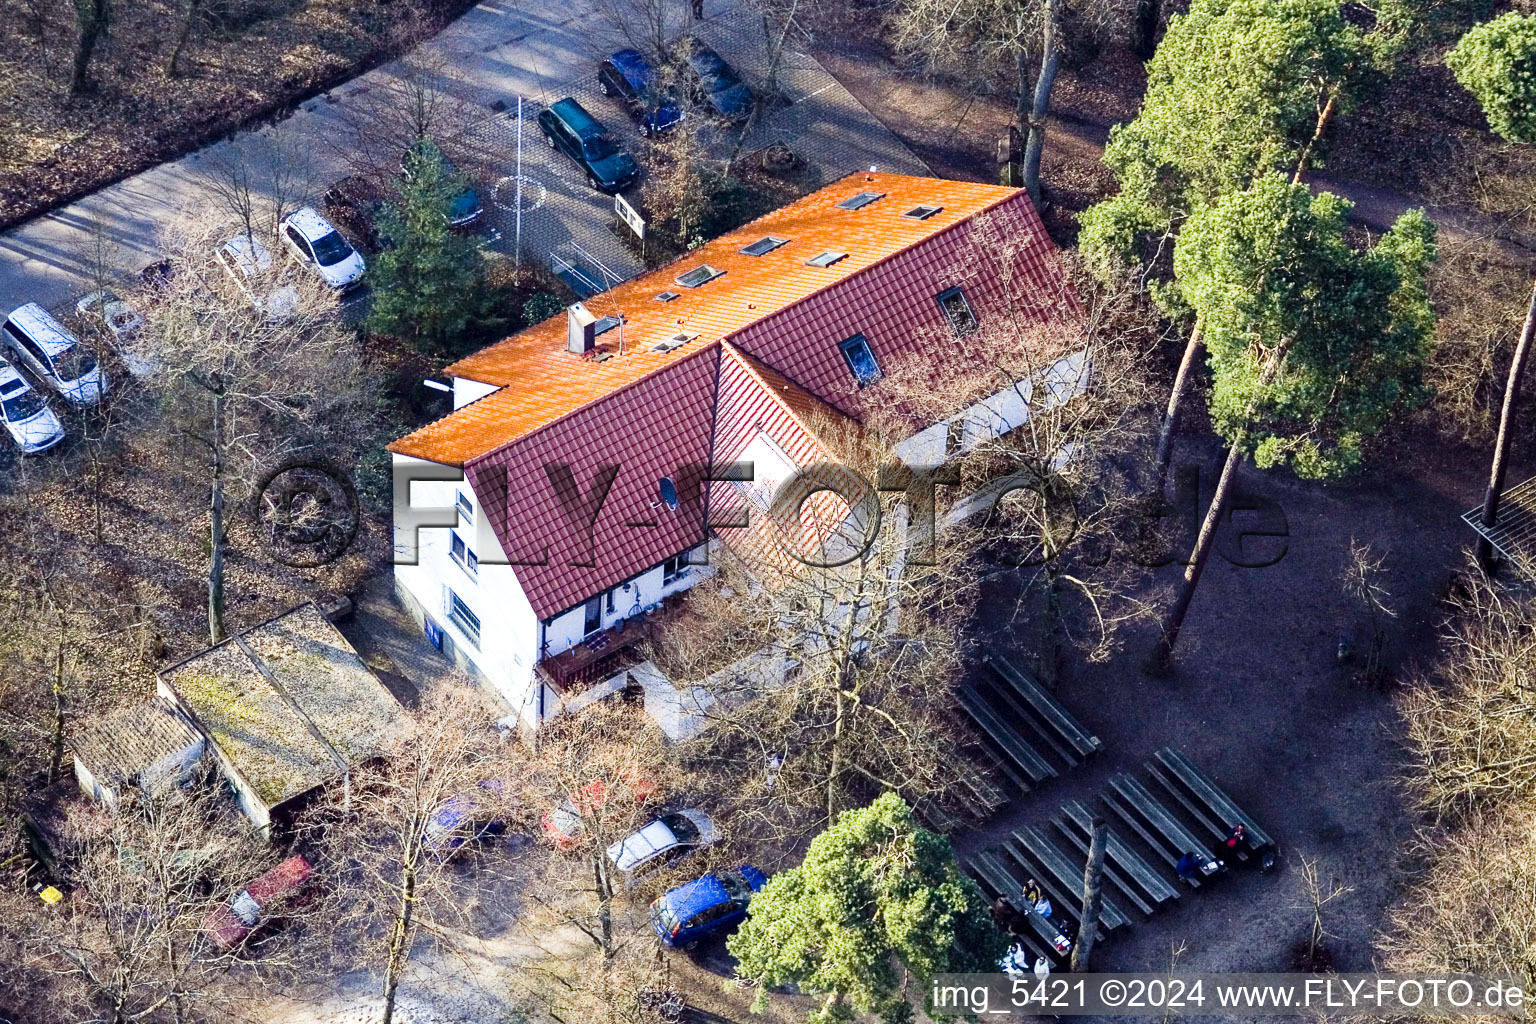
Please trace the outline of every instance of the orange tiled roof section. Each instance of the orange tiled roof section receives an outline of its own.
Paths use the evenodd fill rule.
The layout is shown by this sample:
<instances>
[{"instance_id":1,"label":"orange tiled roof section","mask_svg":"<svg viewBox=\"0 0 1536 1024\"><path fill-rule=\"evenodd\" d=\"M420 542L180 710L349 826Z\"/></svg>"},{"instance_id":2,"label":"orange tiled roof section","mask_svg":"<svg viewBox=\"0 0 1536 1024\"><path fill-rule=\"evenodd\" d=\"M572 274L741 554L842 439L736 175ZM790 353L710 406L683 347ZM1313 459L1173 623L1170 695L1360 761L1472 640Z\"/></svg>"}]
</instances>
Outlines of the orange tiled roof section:
<instances>
[{"instance_id":1,"label":"orange tiled roof section","mask_svg":"<svg viewBox=\"0 0 1536 1024\"><path fill-rule=\"evenodd\" d=\"M501 389L392 443L391 452L459 466L636 382L707 345L847 279L1012 197L1018 188L862 171L844 178L710 242L673 263L592 297L585 305L597 317L623 314L625 324L600 336L595 354L609 354L601 363L566 351L566 316L561 313L447 367L447 374L497 386ZM706 263L724 274L696 288L680 286L675 277ZM682 330L700 337L668 352L652 352L652 346ZM763 256L745 255L739 250L767 236L788 240ZM835 205L862 192L883 193L883 197L856 211ZM809 266L805 261L828 251L848 254L827 268ZM903 216L921 205L941 207L925 219ZM670 303L655 300L664 291L678 293Z\"/></svg>"}]
</instances>

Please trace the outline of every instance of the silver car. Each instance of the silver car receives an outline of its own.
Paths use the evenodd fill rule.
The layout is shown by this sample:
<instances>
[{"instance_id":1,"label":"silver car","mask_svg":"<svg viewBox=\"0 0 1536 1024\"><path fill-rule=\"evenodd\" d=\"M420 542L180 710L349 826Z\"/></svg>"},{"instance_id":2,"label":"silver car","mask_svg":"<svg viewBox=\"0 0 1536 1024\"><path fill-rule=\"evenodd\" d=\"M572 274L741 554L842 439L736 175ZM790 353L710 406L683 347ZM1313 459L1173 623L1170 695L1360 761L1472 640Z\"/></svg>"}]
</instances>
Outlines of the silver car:
<instances>
[{"instance_id":1,"label":"silver car","mask_svg":"<svg viewBox=\"0 0 1536 1024\"><path fill-rule=\"evenodd\" d=\"M42 395L29 384L11 364L0 358L0 419L24 454L35 454L52 447L64 438L65 432L57 417L47 405Z\"/></svg>"},{"instance_id":2,"label":"silver car","mask_svg":"<svg viewBox=\"0 0 1536 1024\"><path fill-rule=\"evenodd\" d=\"M673 863L695 850L715 842L718 836L710 817L701 810L687 809L664 815L607 849L606 854L628 884L664 863Z\"/></svg>"},{"instance_id":3,"label":"silver car","mask_svg":"<svg viewBox=\"0 0 1536 1024\"><path fill-rule=\"evenodd\" d=\"M285 245L296 258L335 291L342 292L357 286L366 270L365 260L338 231L312 208L304 207L284 219L280 226L280 235Z\"/></svg>"},{"instance_id":4,"label":"silver car","mask_svg":"<svg viewBox=\"0 0 1536 1024\"><path fill-rule=\"evenodd\" d=\"M70 403L81 406L96 405L107 390L107 381L95 355L37 303L28 303L11 312L0 331L0 339L25 368L63 395Z\"/></svg>"}]
</instances>

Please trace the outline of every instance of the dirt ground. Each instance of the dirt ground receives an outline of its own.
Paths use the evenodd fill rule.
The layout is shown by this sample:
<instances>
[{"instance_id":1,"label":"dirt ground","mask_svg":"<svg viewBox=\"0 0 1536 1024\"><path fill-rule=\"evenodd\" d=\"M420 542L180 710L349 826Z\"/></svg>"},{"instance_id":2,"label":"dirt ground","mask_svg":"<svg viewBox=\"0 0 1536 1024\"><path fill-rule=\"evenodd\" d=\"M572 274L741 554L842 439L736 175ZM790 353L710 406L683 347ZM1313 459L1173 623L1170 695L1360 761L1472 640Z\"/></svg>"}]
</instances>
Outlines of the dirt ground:
<instances>
[{"instance_id":1,"label":"dirt ground","mask_svg":"<svg viewBox=\"0 0 1536 1024\"><path fill-rule=\"evenodd\" d=\"M1288 548L1280 563L1265 569L1239 569L1217 559L1201 581L1171 679L1151 679L1139 670L1153 634L1148 627L1130 635L1123 651L1104 665L1069 664L1056 694L1105 744L1100 757L1020 798L979 832L955 838L961 854L992 845L1021 824L1047 825L1065 799L1090 802L1114 771L1145 775L1140 765L1169 743L1188 754L1276 839L1282 854L1277 871L1262 875L1241 869L1196 893L1185 890L1178 905L1139 923L1097 948L1100 969L1166 970L1172 947L1187 947L1178 963L1190 970L1287 971L1309 921L1298 872L1303 859L1316 859L1323 877L1352 887L1327 913L1328 944L1340 971L1369 971L1375 962L1373 940L1409 869L1398 852L1416 825L1392 780L1404 758L1390 690L1362 686L1337 658L1338 635L1352 633L1358 649L1367 633L1363 611L1338 585L1354 537L1386 556L1387 582L1397 616L1387 627L1387 666L1400 680L1433 657L1443 613L1440 600L1454 572L1462 568L1471 533L1458 518L1481 495L1485 451L1437 449L1432 465L1410 439L1399 456L1388 452L1365 476L1342 484L1321 484L1244 467L1243 489L1279 502L1290 526ZM1213 438L1185 431L1175 462L1198 463L1212 481L1222 455ZM1536 470L1536 452L1527 452L1511 479L1523 479ZM1171 565L1155 572L1159 582L1172 582L1180 569Z\"/></svg>"},{"instance_id":2,"label":"dirt ground","mask_svg":"<svg viewBox=\"0 0 1536 1024\"><path fill-rule=\"evenodd\" d=\"M98 45L91 67L92 89L76 97L68 94L75 29L74 7L35 0L0 0L0 175L0 229L189 150L377 64L431 33L473 4L466 0L427 0L382 4L369 0L257 3L252 0L203 0L175 78L166 69L183 22L182 3L119 3L107 38Z\"/></svg>"}]
</instances>

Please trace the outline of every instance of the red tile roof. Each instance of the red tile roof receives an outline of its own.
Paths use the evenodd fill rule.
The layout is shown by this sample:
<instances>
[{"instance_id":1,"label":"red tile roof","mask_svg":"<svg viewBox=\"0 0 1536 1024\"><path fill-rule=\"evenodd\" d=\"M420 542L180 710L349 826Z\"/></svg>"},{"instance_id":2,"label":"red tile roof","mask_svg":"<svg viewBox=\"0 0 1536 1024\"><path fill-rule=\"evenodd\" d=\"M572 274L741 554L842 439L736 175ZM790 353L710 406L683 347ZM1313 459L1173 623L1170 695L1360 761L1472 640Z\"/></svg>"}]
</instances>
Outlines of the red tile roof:
<instances>
[{"instance_id":1,"label":"red tile roof","mask_svg":"<svg viewBox=\"0 0 1536 1024\"><path fill-rule=\"evenodd\" d=\"M711 341L732 335L860 273L1023 192L999 186L879 173L851 175L704 245L673 264L620 285L587 301L595 316L622 315L627 323L600 336L597 353L610 355L600 362L566 352L566 316L562 313L447 367L448 374L499 386L499 390L391 444L392 452L459 466L668 367ZM695 289L678 285L675 277L706 263L725 274ZM742 254L740 249L770 234L789 241L760 258ZM652 352L652 346L679 331L696 332L699 338L667 353ZM839 209L836 204L866 190L885 196L859 210ZM826 269L807 265L805 261L829 249L849 254ZM942 207L925 220L903 217L921 203ZM663 303L654 297L664 291L676 292L679 298Z\"/></svg>"}]
</instances>

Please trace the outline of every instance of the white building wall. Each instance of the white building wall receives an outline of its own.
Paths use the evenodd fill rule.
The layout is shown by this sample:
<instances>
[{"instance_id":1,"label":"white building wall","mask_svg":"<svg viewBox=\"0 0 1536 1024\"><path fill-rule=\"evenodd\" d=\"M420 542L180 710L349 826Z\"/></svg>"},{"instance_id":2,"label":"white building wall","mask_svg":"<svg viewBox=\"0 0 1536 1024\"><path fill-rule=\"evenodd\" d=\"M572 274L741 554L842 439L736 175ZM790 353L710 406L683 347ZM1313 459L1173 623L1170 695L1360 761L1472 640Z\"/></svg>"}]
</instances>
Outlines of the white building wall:
<instances>
[{"instance_id":1,"label":"white building wall","mask_svg":"<svg viewBox=\"0 0 1536 1024\"><path fill-rule=\"evenodd\" d=\"M708 566L683 566L682 573L669 582L665 582L664 566L657 566L599 595L601 620L599 630L613 629L623 620L637 616L654 607L664 598L692 587L713 573ZM543 625L542 649L546 657L563 653L585 639L586 612L584 604L559 614ZM702 545L690 557L696 561L704 561Z\"/></svg>"},{"instance_id":2,"label":"white building wall","mask_svg":"<svg viewBox=\"0 0 1536 1024\"><path fill-rule=\"evenodd\" d=\"M452 538L455 533L463 540L466 551L505 561L506 555L499 550L487 553L479 550L476 521L483 513L467 479L460 481L417 481L412 485L411 504L417 507L455 507L461 494L469 500L470 513L460 512L458 528L421 528L418 534L417 565L395 565L396 587L410 596L417 608L441 633L444 653L478 673L510 704L519 719L530 726L537 722L538 694L534 684L534 666L538 658L539 624L512 565L480 562L474 572L452 556ZM451 613L453 595L457 597L481 625L477 635ZM421 461L395 455L396 463Z\"/></svg>"}]
</instances>

